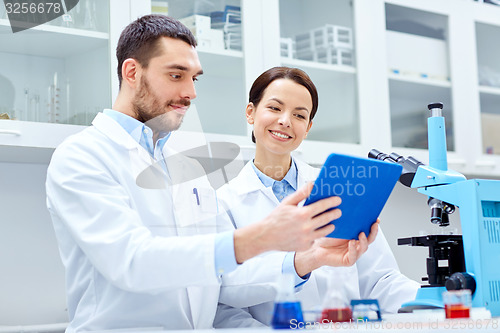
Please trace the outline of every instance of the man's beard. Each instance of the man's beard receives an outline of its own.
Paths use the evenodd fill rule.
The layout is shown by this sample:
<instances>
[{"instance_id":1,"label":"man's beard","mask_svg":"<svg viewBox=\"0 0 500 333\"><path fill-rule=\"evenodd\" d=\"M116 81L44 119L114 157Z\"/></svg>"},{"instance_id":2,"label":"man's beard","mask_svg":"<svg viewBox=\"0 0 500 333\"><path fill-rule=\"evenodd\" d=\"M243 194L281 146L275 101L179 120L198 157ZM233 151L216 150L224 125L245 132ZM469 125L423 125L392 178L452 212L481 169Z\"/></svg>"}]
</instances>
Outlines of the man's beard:
<instances>
[{"instance_id":1,"label":"man's beard","mask_svg":"<svg viewBox=\"0 0 500 333\"><path fill-rule=\"evenodd\" d=\"M161 132L169 132L177 130L181 126L184 115L178 113L168 109L171 104L189 106L191 101L185 99L177 100L179 101L169 100L162 105L151 91L149 83L145 77L143 77L133 104L134 111L137 119L145 124L154 131Z\"/></svg>"}]
</instances>

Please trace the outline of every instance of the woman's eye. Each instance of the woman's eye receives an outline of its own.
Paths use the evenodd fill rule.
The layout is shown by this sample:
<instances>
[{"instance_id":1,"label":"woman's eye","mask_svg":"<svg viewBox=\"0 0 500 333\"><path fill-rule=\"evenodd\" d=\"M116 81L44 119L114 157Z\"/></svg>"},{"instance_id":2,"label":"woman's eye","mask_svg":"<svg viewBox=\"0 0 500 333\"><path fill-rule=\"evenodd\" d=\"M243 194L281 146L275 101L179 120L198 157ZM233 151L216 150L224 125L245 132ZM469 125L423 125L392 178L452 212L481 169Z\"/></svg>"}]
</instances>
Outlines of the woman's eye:
<instances>
[{"instance_id":1,"label":"woman's eye","mask_svg":"<svg viewBox=\"0 0 500 333\"><path fill-rule=\"evenodd\" d=\"M271 106L268 108L274 111L279 111L279 108Z\"/></svg>"},{"instance_id":2,"label":"woman's eye","mask_svg":"<svg viewBox=\"0 0 500 333\"><path fill-rule=\"evenodd\" d=\"M297 117L301 119L306 119L305 116L304 116L300 114L296 114Z\"/></svg>"},{"instance_id":3,"label":"woman's eye","mask_svg":"<svg viewBox=\"0 0 500 333\"><path fill-rule=\"evenodd\" d=\"M193 82L197 82L199 79L197 77L193 77Z\"/></svg>"}]
</instances>

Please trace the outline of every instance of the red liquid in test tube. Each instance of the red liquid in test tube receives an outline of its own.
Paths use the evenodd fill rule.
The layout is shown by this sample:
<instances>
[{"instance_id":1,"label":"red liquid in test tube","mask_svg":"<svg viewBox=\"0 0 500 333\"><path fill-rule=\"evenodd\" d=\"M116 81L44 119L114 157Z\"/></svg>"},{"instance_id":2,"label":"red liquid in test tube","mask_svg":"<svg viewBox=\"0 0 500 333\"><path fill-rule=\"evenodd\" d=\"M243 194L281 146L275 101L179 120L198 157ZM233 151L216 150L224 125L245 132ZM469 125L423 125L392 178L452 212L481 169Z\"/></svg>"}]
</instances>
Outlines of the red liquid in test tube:
<instances>
[{"instance_id":1,"label":"red liquid in test tube","mask_svg":"<svg viewBox=\"0 0 500 333\"><path fill-rule=\"evenodd\" d=\"M321 321L322 323L331 322L349 322L352 318L352 313L350 307L345 307L347 308L336 308L324 309L322 312L322 316Z\"/></svg>"}]
</instances>

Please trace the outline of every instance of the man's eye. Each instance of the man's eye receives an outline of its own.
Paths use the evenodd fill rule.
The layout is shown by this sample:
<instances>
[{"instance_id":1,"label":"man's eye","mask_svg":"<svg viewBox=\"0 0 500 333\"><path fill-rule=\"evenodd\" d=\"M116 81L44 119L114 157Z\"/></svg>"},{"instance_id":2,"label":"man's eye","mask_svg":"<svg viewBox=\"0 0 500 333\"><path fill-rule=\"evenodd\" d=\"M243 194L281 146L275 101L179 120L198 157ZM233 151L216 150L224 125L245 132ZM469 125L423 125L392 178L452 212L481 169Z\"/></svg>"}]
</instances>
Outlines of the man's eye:
<instances>
[{"instance_id":1,"label":"man's eye","mask_svg":"<svg viewBox=\"0 0 500 333\"><path fill-rule=\"evenodd\" d=\"M175 79L177 79L181 78L181 75L175 74L171 74L170 76Z\"/></svg>"},{"instance_id":2,"label":"man's eye","mask_svg":"<svg viewBox=\"0 0 500 333\"><path fill-rule=\"evenodd\" d=\"M199 79L196 77L194 77L193 80L193 82L197 82Z\"/></svg>"}]
</instances>

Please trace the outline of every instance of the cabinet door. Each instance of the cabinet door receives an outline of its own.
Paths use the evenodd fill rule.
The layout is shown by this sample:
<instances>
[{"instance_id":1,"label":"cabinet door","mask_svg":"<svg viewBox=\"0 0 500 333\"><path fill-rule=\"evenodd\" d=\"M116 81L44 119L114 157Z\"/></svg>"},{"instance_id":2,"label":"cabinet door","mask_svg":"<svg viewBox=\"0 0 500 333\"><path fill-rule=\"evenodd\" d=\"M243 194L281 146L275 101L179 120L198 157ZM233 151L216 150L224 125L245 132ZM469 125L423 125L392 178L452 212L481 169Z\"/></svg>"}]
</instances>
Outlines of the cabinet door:
<instances>
[{"instance_id":1,"label":"cabinet door","mask_svg":"<svg viewBox=\"0 0 500 333\"><path fill-rule=\"evenodd\" d=\"M5 65L0 68L0 112L7 118L23 121L83 125L89 125L96 113L111 105L109 22L109 0L82 0L78 1L64 1L49 8L47 3L30 9L29 14L20 18L42 22L52 12L66 14L47 22L22 31L13 33L9 19L19 19L16 7L1 5L0 32L2 39L0 46L0 62Z\"/></svg>"},{"instance_id":2,"label":"cabinet door","mask_svg":"<svg viewBox=\"0 0 500 333\"><path fill-rule=\"evenodd\" d=\"M411 2L395 1L387 1L385 5L386 29L386 44L391 122L391 138L393 147L415 148L427 149L427 119L429 115L427 104L441 101L444 105L443 114L446 121L446 131L448 151L453 151L455 147L453 125L453 112L451 83L450 79L449 30L449 19L447 15L425 9L425 5L419 4L414 7L404 6Z\"/></svg>"},{"instance_id":3,"label":"cabinet door","mask_svg":"<svg viewBox=\"0 0 500 333\"><path fill-rule=\"evenodd\" d=\"M482 150L483 154L491 154L500 155L500 52L500 26L476 22L477 60L479 89L481 116L482 140Z\"/></svg>"},{"instance_id":4,"label":"cabinet door","mask_svg":"<svg viewBox=\"0 0 500 333\"><path fill-rule=\"evenodd\" d=\"M190 0L169 0L167 1L151 1L152 13L166 14L179 20L191 30L197 39L198 44L197 49L204 73L196 83L197 96L185 118L182 127L182 131L196 131L200 132L239 135L246 135L247 129L244 115L245 97L244 56L243 50L242 22L244 18L242 14L242 8L240 0L224 0L212 1Z\"/></svg>"},{"instance_id":5,"label":"cabinet door","mask_svg":"<svg viewBox=\"0 0 500 333\"><path fill-rule=\"evenodd\" d=\"M308 73L318 89L319 101L318 111L313 121L313 126L308 136L308 140L343 143L360 143L359 124L359 115L357 103L357 79L354 41L355 37L352 1L348 0L331 1L327 0L279 0L280 63L285 66L300 68Z\"/></svg>"}]
</instances>

